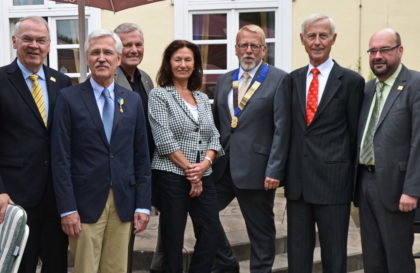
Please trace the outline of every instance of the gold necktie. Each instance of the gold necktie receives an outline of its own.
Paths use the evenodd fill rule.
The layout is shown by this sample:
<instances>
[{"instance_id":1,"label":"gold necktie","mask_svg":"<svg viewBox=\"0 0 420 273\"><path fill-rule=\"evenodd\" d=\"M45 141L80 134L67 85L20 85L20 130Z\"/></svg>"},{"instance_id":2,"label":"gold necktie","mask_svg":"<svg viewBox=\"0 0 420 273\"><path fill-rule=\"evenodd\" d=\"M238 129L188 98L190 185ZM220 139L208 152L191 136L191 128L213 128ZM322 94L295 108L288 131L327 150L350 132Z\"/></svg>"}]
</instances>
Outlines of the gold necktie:
<instances>
[{"instance_id":1,"label":"gold necktie","mask_svg":"<svg viewBox=\"0 0 420 273\"><path fill-rule=\"evenodd\" d=\"M239 87L238 98L238 104L239 104L246 92L248 88L248 85L250 76L248 72L244 72L242 76L243 79L242 80L241 86Z\"/></svg>"},{"instance_id":2,"label":"gold necktie","mask_svg":"<svg viewBox=\"0 0 420 273\"><path fill-rule=\"evenodd\" d=\"M47 121L46 112L42 90L40 84L38 80L39 76L37 74L33 74L28 77L33 81L31 92L34 100L40 113L43 120L45 126L47 126Z\"/></svg>"}]
</instances>

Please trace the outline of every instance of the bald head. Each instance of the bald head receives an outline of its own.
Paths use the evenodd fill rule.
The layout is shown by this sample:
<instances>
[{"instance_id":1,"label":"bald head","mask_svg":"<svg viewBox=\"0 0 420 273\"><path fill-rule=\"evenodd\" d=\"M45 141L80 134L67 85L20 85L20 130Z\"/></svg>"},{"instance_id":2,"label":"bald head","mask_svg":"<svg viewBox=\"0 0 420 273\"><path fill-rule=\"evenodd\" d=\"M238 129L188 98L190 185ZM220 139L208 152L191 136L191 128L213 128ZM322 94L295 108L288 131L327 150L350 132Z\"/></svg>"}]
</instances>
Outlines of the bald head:
<instances>
[{"instance_id":1,"label":"bald head","mask_svg":"<svg viewBox=\"0 0 420 273\"><path fill-rule=\"evenodd\" d=\"M393 38L395 43L401 45L401 38L399 33L393 29L391 28L386 28L376 31L371 37L370 41L371 43L372 39L379 37L379 38L382 37Z\"/></svg>"},{"instance_id":2,"label":"bald head","mask_svg":"<svg viewBox=\"0 0 420 273\"><path fill-rule=\"evenodd\" d=\"M399 64L400 65L403 52L403 48L401 44L401 40L400 36L397 31L390 28L385 28L374 33L371 37L369 43L369 61L372 72L375 74L380 81L384 81L390 77L398 68Z\"/></svg>"}]
</instances>

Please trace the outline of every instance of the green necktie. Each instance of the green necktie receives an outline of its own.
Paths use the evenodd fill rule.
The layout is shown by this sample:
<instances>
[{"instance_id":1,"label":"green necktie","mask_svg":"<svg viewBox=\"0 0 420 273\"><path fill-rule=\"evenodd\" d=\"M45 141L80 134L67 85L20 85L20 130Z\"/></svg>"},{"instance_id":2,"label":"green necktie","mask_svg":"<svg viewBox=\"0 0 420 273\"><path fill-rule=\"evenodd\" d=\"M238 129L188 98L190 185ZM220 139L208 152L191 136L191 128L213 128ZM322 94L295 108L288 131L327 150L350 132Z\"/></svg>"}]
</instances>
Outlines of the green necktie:
<instances>
[{"instance_id":1,"label":"green necktie","mask_svg":"<svg viewBox=\"0 0 420 273\"><path fill-rule=\"evenodd\" d=\"M369 122L367 130L365 135L365 139L361 150L360 157L360 163L364 165L375 165L374 154L374 145L373 141L376 128L379 119L383 97L383 92L385 85L385 83L377 81L376 85L375 102Z\"/></svg>"}]
</instances>

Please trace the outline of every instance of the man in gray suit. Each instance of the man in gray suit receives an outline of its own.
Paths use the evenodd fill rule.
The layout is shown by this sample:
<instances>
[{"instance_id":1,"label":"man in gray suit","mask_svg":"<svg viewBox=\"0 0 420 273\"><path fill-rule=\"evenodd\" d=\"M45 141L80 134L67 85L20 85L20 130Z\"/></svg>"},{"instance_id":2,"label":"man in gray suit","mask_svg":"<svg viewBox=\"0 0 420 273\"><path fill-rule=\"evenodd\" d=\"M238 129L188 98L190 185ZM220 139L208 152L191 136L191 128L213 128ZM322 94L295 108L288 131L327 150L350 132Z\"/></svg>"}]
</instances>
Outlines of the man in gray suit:
<instances>
[{"instance_id":1,"label":"man in gray suit","mask_svg":"<svg viewBox=\"0 0 420 273\"><path fill-rule=\"evenodd\" d=\"M335 25L332 19L325 15L315 14L303 21L300 37L309 58L309 64L292 72L292 126L291 145L285 187L287 200L288 234L288 268L290 273L312 273L313 255L316 238L315 224L318 229L323 272L346 273L347 239L351 198L352 200L354 166L356 162L356 146L358 118L363 95L364 79L355 72L339 66L329 55L336 38Z\"/></svg>"},{"instance_id":2,"label":"man in gray suit","mask_svg":"<svg viewBox=\"0 0 420 273\"><path fill-rule=\"evenodd\" d=\"M360 208L360 218L364 269L366 273L395 273L399 272L410 273L415 273L415 265L412 254L413 236L412 226L420 190L420 73L407 69L401 62L403 51L400 35L393 29L383 29L373 34L370 40L368 53L371 70L375 74L376 78L366 84L365 96L362 108L359 126L359 158L357 188L355 201Z\"/></svg>"},{"instance_id":3,"label":"man in gray suit","mask_svg":"<svg viewBox=\"0 0 420 273\"><path fill-rule=\"evenodd\" d=\"M285 72L263 62L267 49L264 31L256 25L246 25L240 29L237 35L235 48L240 67L220 77L215 88L214 101L214 115L215 123L221 135L221 143L227 155L215 162L214 168L219 210L223 209L236 197L239 203L241 211L244 217L251 243L251 257L250 266L251 272L271 272L272 265L275 257L275 231L273 207L276 189L284 179L290 132L290 78ZM215 263L213 267L213 272L239 272L238 264L227 239L224 235L224 240L219 249ZM222 225L219 231L224 234Z\"/></svg>"},{"instance_id":4,"label":"man in gray suit","mask_svg":"<svg viewBox=\"0 0 420 273\"><path fill-rule=\"evenodd\" d=\"M142 70L138 69L138 65L142 62L144 53L144 40L143 33L139 26L133 23L122 23L114 31L120 38L123 44L123 49L120 66L116 69L115 76L115 82L119 85L136 92L139 94L142 100L145 117L148 116L148 94L153 87L153 83L149 75ZM150 126L147 118L147 128L149 149L151 158L152 158L154 149L154 143L152 138Z\"/></svg>"},{"instance_id":5,"label":"man in gray suit","mask_svg":"<svg viewBox=\"0 0 420 273\"><path fill-rule=\"evenodd\" d=\"M133 23L123 23L116 27L114 31L121 39L123 46L123 51L121 57L121 63L115 72L115 82L119 85L124 87L129 90L136 92L140 95L143 104L144 114L146 118L146 124L150 159L152 159L154 150L154 143L148 117L148 95L151 89L153 89L153 83L149 75L138 67L143 60L144 50L144 38L143 33L140 27ZM128 273L132 273L132 252L134 244L134 233L130 239L129 248Z\"/></svg>"}]
</instances>

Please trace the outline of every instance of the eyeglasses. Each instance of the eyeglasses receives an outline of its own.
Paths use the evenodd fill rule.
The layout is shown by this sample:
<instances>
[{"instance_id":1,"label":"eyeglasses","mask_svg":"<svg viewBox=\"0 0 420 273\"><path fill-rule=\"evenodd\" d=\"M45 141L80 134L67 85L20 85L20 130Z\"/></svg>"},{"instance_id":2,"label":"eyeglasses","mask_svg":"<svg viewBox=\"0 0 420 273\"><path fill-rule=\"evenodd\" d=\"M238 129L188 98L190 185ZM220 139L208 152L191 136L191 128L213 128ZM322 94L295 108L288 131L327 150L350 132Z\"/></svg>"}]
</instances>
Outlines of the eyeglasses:
<instances>
[{"instance_id":1,"label":"eyeglasses","mask_svg":"<svg viewBox=\"0 0 420 273\"><path fill-rule=\"evenodd\" d=\"M31 44L35 41L38 45L45 45L50 41L49 39L44 37L40 38L33 38L29 36L25 36L21 37L16 35L16 37L23 41L25 43Z\"/></svg>"},{"instance_id":2,"label":"eyeglasses","mask_svg":"<svg viewBox=\"0 0 420 273\"><path fill-rule=\"evenodd\" d=\"M372 48L368 50L367 49L367 53L371 56L374 56L379 52L381 55L389 53L393 50L401 46L400 44L395 45L397 46L391 47L376 48Z\"/></svg>"},{"instance_id":3,"label":"eyeglasses","mask_svg":"<svg viewBox=\"0 0 420 273\"><path fill-rule=\"evenodd\" d=\"M250 48L254 51L257 51L261 49L261 48L265 46L262 45L252 44L242 43L244 44L237 44L237 45L240 49L245 50L249 48L247 47L252 47Z\"/></svg>"}]
</instances>

